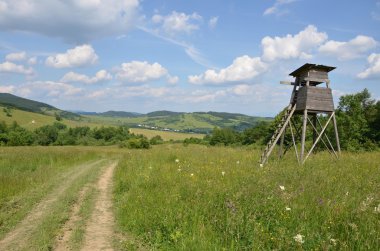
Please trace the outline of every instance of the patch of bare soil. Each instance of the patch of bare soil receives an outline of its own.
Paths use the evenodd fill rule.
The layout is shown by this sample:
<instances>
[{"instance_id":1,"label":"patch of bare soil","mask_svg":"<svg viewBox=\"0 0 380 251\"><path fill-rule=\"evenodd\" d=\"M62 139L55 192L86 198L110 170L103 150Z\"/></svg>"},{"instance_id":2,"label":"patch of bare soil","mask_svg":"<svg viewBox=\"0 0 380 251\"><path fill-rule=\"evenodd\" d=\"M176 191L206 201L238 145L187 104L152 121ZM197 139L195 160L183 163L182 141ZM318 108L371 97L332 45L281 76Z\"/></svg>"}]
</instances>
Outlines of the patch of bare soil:
<instances>
[{"instance_id":1,"label":"patch of bare soil","mask_svg":"<svg viewBox=\"0 0 380 251\"><path fill-rule=\"evenodd\" d=\"M109 166L101 176L97 184L97 188L99 191L97 198L95 200L95 205L94 210L87 225L85 233L83 250L87 250L91 251L98 250L113 250L112 246L112 242L114 234L114 217L112 207L112 179L115 167L116 167L117 163L114 163Z\"/></svg>"},{"instance_id":2,"label":"patch of bare soil","mask_svg":"<svg viewBox=\"0 0 380 251\"><path fill-rule=\"evenodd\" d=\"M67 189L82 175L87 172L103 160L93 162L79 165L67 173L61 178L62 182L54 189L31 210L24 219L17 224L13 230L6 234L2 240L0 240L0 250L19 250L25 248L30 238L40 224L44 218L53 207L56 202L60 196L64 194Z\"/></svg>"}]
</instances>

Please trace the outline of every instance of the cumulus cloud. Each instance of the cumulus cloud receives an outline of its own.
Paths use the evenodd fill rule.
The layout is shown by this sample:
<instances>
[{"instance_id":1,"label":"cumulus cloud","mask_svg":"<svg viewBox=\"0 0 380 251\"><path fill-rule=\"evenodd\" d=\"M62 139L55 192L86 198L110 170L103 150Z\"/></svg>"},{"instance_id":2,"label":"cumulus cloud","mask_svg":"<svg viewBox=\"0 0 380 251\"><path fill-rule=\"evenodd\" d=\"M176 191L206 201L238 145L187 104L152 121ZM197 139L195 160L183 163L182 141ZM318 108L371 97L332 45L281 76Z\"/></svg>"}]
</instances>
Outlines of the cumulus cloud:
<instances>
[{"instance_id":1,"label":"cumulus cloud","mask_svg":"<svg viewBox=\"0 0 380 251\"><path fill-rule=\"evenodd\" d=\"M157 14L152 17L152 19L153 23L162 25L162 29L168 34L175 35L173 34L181 33L185 33L189 34L194 31L199 29L199 23L202 19L202 18L199 14L195 13L189 14L173 11L171 14L164 16Z\"/></svg>"},{"instance_id":2,"label":"cumulus cloud","mask_svg":"<svg viewBox=\"0 0 380 251\"><path fill-rule=\"evenodd\" d=\"M112 35L119 35L125 33L128 28L132 26L134 21L139 4L139 0L69 0L65 1L57 0L0 0L0 30L23 31L32 32L49 36L58 37L70 42L87 42L96 38Z\"/></svg>"},{"instance_id":3,"label":"cumulus cloud","mask_svg":"<svg viewBox=\"0 0 380 251\"><path fill-rule=\"evenodd\" d=\"M146 82L148 81L157 80L161 78L166 77L168 82L172 84L176 83L178 81L178 77L170 76L166 68L165 68L158 63L151 64L145 61L134 61L127 63L123 63L119 69L118 69L116 74L116 78L123 82L136 83Z\"/></svg>"},{"instance_id":4,"label":"cumulus cloud","mask_svg":"<svg viewBox=\"0 0 380 251\"><path fill-rule=\"evenodd\" d=\"M96 63L98 59L98 57L91 45L84 45L78 46L72 49L67 50L66 53L62 53L51 56L48 57L45 62L47 66L57 68L63 68L78 67L90 65Z\"/></svg>"},{"instance_id":5,"label":"cumulus cloud","mask_svg":"<svg viewBox=\"0 0 380 251\"><path fill-rule=\"evenodd\" d=\"M49 81L36 81L34 82L30 82L18 88L17 93L28 97L32 96L39 97L54 97L54 98L74 96L82 93L83 89L75 87L69 84L59 82Z\"/></svg>"},{"instance_id":6,"label":"cumulus cloud","mask_svg":"<svg viewBox=\"0 0 380 251\"><path fill-rule=\"evenodd\" d=\"M287 11L287 10L282 8L284 7L284 6L292 3L298 0L276 0L274 4L275 5L273 5L265 10L263 14L264 16L267 15L282 15L288 12Z\"/></svg>"},{"instance_id":7,"label":"cumulus cloud","mask_svg":"<svg viewBox=\"0 0 380 251\"><path fill-rule=\"evenodd\" d=\"M210 29L214 29L216 26L218 22L219 17L214 17L210 18L210 19L208 23Z\"/></svg>"},{"instance_id":8,"label":"cumulus cloud","mask_svg":"<svg viewBox=\"0 0 380 251\"><path fill-rule=\"evenodd\" d=\"M19 65L12 62L7 61L3 63L0 63L0 73L13 73L27 75L33 75L34 73L33 69L30 67L27 68L23 65Z\"/></svg>"},{"instance_id":9,"label":"cumulus cloud","mask_svg":"<svg viewBox=\"0 0 380 251\"><path fill-rule=\"evenodd\" d=\"M110 74L105 70L101 70L97 72L94 77L90 77L86 75L73 72L69 72L64 75L61 79L60 81L63 82L67 83L68 82L74 82L88 84L93 84L105 81L111 80L112 78L111 74Z\"/></svg>"},{"instance_id":10,"label":"cumulus cloud","mask_svg":"<svg viewBox=\"0 0 380 251\"><path fill-rule=\"evenodd\" d=\"M372 53L367 59L369 65L367 69L357 75L357 77L362 78L360 79L379 78L380 80L380 54L378 54Z\"/></svg>"},{"instance_id":11,"label":"cumulus cloud","mask_svg":"<svg viewBox=\"0 0 380 251\"><path fill-rule=\"evenodd\" d=\"M0 86L0 93L13 93L15 89L15 86L11 85L7 85L9 86Z\"/></svg>"},{"instance_id":12,"label":"cumulus cloud","mask_svg":"<svg viewBox=\"0 0 380 251\"><path fill-rule=\"evenodd\" d=\"M323 32L318 32L317 28L313 25L309 25L303 30L294 36L289 34L284 37L274 37L274 38L267 36L262 39L261 43L263 52L262 59L266 61L273 61L277 59L286 59L299 58L303 59L312 57L310 52L315 49L325 41L327 40L327 34Z\"/></svg>"},{"instance_id":13,"label":"cumulus cloud","mask_svg":"<svg viewBox=\"0 0 380 251\"><path fill-rule=\"evenodd\" d=\"M193 84L219 84L250 80L262 73L266 71L267 65L258 57L253 58L245 55L235 59L231 65L226 68L222 69L218 71L211 69L208 70L202 74L198 75L189 76L188 81Z\"/></svg>"},{"instance_id":14,"label":"cumulus cloud","mask_svg":"<svg viewBox=\"0 0 380 251\"><path fill-rule=\"evenodd\" d=\"M24 52L11 53L7 55L6 55L5 59L8 61L13 61L11 62L19 61L23 61L27 59L26 52L22 51Z\"/></svg>"},{"instance_id":15,"label":"cumulus cloud","mask_svg":"<svg viewBox=\"0 0 380 251\"><path fill-rule=\"evenodd\" d=\"M324 54L336 57L340 60L348 60L357 58L362 56L370 50L375 48L378 44L374 38L360 35L347 42L342 42L331 40L320 46L319 51Z\"/></svg>"}]
</instances>

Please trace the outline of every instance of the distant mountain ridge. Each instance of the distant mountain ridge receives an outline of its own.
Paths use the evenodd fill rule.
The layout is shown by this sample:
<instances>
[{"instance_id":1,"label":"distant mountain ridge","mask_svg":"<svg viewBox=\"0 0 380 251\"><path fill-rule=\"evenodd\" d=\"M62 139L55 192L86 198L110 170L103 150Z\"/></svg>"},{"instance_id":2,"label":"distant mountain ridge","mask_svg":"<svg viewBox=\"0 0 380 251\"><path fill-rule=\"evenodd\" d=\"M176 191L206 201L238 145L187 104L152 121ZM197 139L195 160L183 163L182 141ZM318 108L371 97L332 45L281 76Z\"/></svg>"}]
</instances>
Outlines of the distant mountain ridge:
<instances>
[{"instance_id":1,"label":"distant mountain ridge","mask_svg":"<svg viewBox=\"0 0 380 251\"><path fill-rule=\"evenodd\" d=\"M262 121L269 121L274 118L250 116L238 113L216 112L212 111L206 112L176 112L164 110L155 111L144 114L134 112L120 111L110 111L98 113L96 112L74 111L70 112L61 110L53 106L44 103L23 98L7 93L0 93L0 106L9 107L20 110L52 116L58 115L63 118L74 121L84 121L101 126L114 125L114 126L123 125L131 127L148 128L148 129L185 132L208 133L216 127L223 128L228 127L238 131L242 131L248 128L253 127Z\"/></svg>"}]
</instances>

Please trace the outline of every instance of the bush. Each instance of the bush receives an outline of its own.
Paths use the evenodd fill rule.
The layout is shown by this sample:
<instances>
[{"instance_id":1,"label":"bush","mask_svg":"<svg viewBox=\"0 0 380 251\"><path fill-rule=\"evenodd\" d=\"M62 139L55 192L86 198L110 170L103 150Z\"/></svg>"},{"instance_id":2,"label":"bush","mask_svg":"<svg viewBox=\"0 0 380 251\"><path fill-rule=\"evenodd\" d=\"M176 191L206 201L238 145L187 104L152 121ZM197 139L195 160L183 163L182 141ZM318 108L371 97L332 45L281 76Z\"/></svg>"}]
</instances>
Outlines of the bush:
<instances>
[{"instance_id":1,"label":"bush","mask_svg":"<svg viewBox=\"0 0 380 251\"><path fill-rule=\"evenodd\" d=\"M132 138L126 141L121 142L119 145L122 148L127 147L125 148L134 149L148 149L150 148L150 144L147 138L146 137L143 137L139 138Z\"/></svg>"}]
</instances>

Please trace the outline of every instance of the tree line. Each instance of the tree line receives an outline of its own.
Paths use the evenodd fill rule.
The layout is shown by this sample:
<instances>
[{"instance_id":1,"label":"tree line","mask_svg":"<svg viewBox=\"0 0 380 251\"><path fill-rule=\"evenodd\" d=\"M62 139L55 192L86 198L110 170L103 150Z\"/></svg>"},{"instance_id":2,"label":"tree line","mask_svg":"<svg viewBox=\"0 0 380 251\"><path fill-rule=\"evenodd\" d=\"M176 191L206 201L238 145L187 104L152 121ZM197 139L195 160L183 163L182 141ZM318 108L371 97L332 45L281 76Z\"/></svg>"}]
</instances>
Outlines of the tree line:
<instances>
[{"instance_id":1,"label":"tree line","mask_svg":"<svg viewBox=\"0 0 380 251\"><path fill-rule=\"evenodd\" d=\"M117 144L121 147L136 148L148 148L153 144L158 144L163 142L161 137L157 136L149 140L142 135L136 135L129 132L129 128L124 126L114 127L109 127L91 128L86 126L82 127L69 128L64 124L57 122L51 125L46 125L38 128L33 131L28 130L20 126L15 122L9 126L4 122L0 122L0 145L7 146L21 146L40 145L44 146L53 145L94 145L113 145Z\"/></svg>"},{"instance_id":2,"label":"tree line","mask_svg":"<svg viewBox=\"0 0 380 251\"><path fill-rule=\"evenodd\" d=\"M346 95L340 97L338 106L336 110L336 115L341 148L345 150L353 151L364 150L374 150L380 146L380 101L371 98L371 95L367 89L365 89L359 93ZM241 133L228 128L215 128L210 135L206 136L202 142L196 139L187 139L184 143L200 143L214 145L263 145L268 142L281 118L284 111L281 111L272 122L261 122L258 126L247 129ZM285 134L285 144L292 144L291 140L290 131ZM330 138L334 138L332 126L326 132ZM310 133L306 135L306 140L312 140L313 135ZM301 117L296 117L295 123L301 124ZM320 116L319 120L326 121L327 117ZM333 140L333 146L335 144Z\"/></svg>"}]
</instances>

